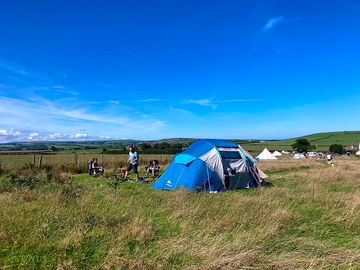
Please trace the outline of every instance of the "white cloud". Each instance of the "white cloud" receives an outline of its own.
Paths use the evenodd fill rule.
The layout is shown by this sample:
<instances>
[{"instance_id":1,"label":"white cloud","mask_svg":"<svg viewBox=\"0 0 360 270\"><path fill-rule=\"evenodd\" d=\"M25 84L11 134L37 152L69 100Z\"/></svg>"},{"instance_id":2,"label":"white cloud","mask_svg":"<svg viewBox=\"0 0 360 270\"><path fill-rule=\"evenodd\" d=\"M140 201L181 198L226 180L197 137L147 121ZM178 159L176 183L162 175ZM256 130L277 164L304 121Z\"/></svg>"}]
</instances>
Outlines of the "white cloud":
<instances>
[{"instance_id":1,"label":"white cloud","mask_svg":"<svg viewBox=\"0 0 360 270\"><path fill-rule=\"evenodd\" d=\"M213 102L213 99L215 98L204 98L202 99L190 99L183 102L186 104L194 104L202 106L211 107L213 109L215 109L219 106Z\"/></svg>"},{"instance_id":2,"label":"white cloud","mask_svg":"<svg viewBox=\"0 0 360 270\"><path fill-rule=\"evenodd\" d=\"M43 98L33 98L29 100L0 96L0 127L2 127L0 135L14 136L12 134L8 134L13 127L19 130L41 130L48 133L55 134L49 139L56 139L64 136L60 134L70 134L72 130L86 129L94 136L100 136L105 133L113 137L144 138L150 136L159 136L165 125L163 121L154 119L139 113L135 114L133 111L129 112L119 112L107 110L99 111L90 107L81 101L63 102L50 101ZM41 136L28 133L25 137L32 137L28 140L40 139Z\"/></svg>"},{"instance_id":3,"label":"white cloud","mask_svg":"<svg viewBox=\"0 0 360 270\"><path fill-rule=\"evenodd\" d=\"M9 136L16 137L21 136L21 132L19 131L17 131L13 129L8 129L10 130L4 129L0 129L0 136Z\"/></svg>"},{"instance_id":4,"label":"white cloud","mask_svg":"<svg viewBox=\"0 0 360 270\"><path fill-rule=\"evenodd\" d=\"M37 132L31 132L29 135L29 136L34 137L39 136L39 133Z\"/></svg>"},{"instance_id":5,"label":"white cloud","mask_svg":"<svg viewBox=\"0 0 360 270\"><path fill-rule=\"evenodd\" d=\"M77 139L82 138L86 138L89 136L85 133L78 133L74 135L71 135L75 138L79 138Z\"/></svg>"},{"instance_id":6,"label":"white cloud","mask_svg":"<svg viewBox=\"0 0 360 270\"><path fill-rule=\"evenodd\" d=\"M284 18L283 16L279 16L277 17L276 17L269 19L263 28L263 30L270 30L274 28L275 26L284 22Z\"/></svg>"}]
</instances>

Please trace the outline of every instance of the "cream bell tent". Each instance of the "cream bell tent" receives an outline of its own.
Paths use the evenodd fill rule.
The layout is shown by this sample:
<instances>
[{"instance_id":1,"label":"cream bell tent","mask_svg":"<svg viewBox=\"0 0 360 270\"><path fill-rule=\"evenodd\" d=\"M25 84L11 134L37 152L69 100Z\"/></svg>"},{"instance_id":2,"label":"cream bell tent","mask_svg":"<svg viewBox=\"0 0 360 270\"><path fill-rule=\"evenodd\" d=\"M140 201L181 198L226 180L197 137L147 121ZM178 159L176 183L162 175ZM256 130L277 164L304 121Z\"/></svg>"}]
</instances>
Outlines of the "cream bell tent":
<instances>
[{"instance_id":1,"label":"cream bell tent","mask_svg":"<svg viewBox=\"0 0 360 270\"><path fill-rule=\"evenodd\" d=\"M276 158L266 147L256 158L256 159L261 160L277 160L277 156Z\"/></svg>"},{"instance_id":2,"label":"cream bell tent","mask_svg":"<svg viewBox=\"0 0 360 270\"><path fill-rule=\"evenodd\" d=\"M273 156L278 157L283 155L278 151L277 150L273 152Z\"/></svg>"}]
</instances>

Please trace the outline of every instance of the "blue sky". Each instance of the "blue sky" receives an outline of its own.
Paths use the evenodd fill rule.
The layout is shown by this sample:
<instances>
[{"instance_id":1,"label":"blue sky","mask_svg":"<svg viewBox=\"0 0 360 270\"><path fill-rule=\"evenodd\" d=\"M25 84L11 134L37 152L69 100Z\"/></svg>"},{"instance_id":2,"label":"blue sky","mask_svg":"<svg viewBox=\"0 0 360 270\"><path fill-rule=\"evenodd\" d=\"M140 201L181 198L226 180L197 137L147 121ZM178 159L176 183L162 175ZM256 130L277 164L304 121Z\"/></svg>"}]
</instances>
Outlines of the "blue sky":
<instances>
[{"instance_id":1,"label":"blue sky","mask_svg":"<svg viewBox=\"0 0 360 270\"><path fill-rule=\"evenodd\" d=\"M121 138L152 139L173 137L246 138L281 139L315 132L360 129L360 1L208 1L167 0L163 1L33 1L0 0L0 141L19 140Z\"/></svg>"}]
</instances>

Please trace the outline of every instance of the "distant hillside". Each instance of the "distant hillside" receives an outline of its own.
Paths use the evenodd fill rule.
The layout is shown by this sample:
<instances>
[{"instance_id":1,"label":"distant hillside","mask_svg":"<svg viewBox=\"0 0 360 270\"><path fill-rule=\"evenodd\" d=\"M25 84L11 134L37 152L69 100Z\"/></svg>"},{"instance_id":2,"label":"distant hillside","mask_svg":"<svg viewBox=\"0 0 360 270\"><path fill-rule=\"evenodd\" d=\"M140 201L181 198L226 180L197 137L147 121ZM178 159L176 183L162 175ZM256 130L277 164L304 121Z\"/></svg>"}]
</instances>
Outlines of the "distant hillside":
<instances>
[{"instance_id":1,"label":"distant hillside","mask_svg":"<svg viewBox=\"0 0 360 270\"><path fill-rule=\"evenodd\" d=\"M289 139L285 140L275 141L269 142L270 145L290 145L294 143L298 138L304 138L310 141L311 144L321 146L328 146L332 144L352 145L359 144L360 142L360 131L344 131L342 132L330 132L318 133Z\"/></svg>"},{"instance_id":2,"label":"distant hillside","mask_svg":"<svg viewBox=\"0 0 360 270\"><path fill-rule=\"evenodd\" d=\"M72 141L56 142L52 141L30 142L20 142L0 144L0 151L36 150L50 150L52 146L53 146L60 150L81 150L98 149L100 150L104 148L109 149L118 149L131 144L143 144L141 143L152 144L168 143L172 145L181 143L183 147L188 147L196 138L167 138L169 139L151 140L146 141L142 140L113 140L91 141ZM234 139L233 141L242 145L248 150L256 152L261 151L264 147L268 147L271 150L291 150L291 144L295 142L296 139L301 138L308 139L312 145L317 145L320 150L327 150L330 145L336 143L344 145L355 145L360 143L360 131L345 131L343 132L329 132L319 133L283 140L268 140L264 141L256 140L244 140Z\"/></svg>"},{"instance_id":3,"label":"distant hillside","mask_svg":"<svg viewBox=\"0 0 360 270\"><path fill-rule=\"evenodd\" d=\"M111 149L118 149L128 145L137 144L148 143L146 144L166 143L173 144L180 143L186 146L195 140L190 138L169 138L171 139L151 140L147 141L141 140L132 140L128 139L124 140L119 140L85 141L50 141L28 142L22 142L6 143L0 144L0 151L7 151L30 150L48 150L52 147L55 147L60 150L69 150L104 149L102 148Z\"/></svg>"}]
</instances>

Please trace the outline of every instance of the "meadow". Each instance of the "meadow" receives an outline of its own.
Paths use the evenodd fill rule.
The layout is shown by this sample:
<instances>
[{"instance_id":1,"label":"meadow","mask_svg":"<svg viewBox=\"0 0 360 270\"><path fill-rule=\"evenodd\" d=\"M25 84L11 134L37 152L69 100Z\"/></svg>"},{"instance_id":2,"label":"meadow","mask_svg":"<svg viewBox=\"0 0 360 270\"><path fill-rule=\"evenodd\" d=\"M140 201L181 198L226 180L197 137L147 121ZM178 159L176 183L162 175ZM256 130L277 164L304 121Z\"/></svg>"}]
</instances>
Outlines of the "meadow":
<instances>
[{"instance_id":1,"label":"meadow","mask_svg":"<svg viewBox=\"0 0 360 270\"><path fill-rule=\"evenodd\" d=\"M152 190L150 184L121 182L115 191L112 178L96 178L81 174L59 171L47 166L42 169L28 167L8 172L3 169L0 178L0 268L5 269L239 269L360 269L360 159L336 157L332 168L323 160L299 160L286 159L259 163L259 167L268 174L272 187L224 192L216 194L196 193L180 190L171 192Z\"/></svg>"},{"instance_id":2,"label":"meadow","mask_svg":"<svg viewBox=\"0 0 360 270\"><path fill-rule=\"evenodd\" d=\"M97 157L101 166L112 169L126 167L126 163L128 158L128 154L109 154L93 153L76 151L75 153L62 152L55 154L8 154L10 155L0 154L0 168L7 170L17 170L26 167L33 167L37 168L42 167L61 167L66 171L72 170L76 168L76 171L86 172L87 167L87 163L91 158ZM157 159L161 165L166 165L170 163L173 155L140 155L140 166L145 166L151 160Z\"/></svg>"}]
</instances>

